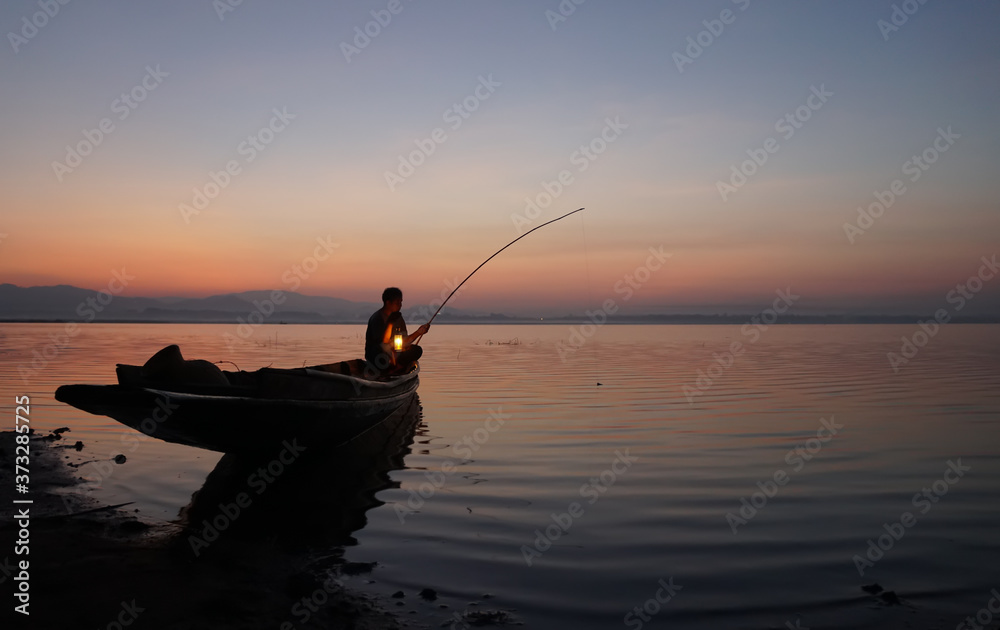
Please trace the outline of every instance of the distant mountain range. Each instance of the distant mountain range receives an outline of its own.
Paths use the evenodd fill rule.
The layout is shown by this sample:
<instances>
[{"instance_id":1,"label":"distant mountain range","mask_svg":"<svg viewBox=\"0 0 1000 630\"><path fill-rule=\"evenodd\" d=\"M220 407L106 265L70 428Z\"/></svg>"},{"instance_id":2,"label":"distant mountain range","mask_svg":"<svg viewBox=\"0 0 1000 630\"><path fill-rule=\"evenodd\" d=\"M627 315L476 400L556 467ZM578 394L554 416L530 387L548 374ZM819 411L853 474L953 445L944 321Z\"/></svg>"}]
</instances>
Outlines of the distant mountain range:
<instances>
[{"instance_id":1,"label":"distant mountain range","mask_svg":"<svg viewBox=\"0 0 1000 630\"><path fill-rule=\"evenodd\" d=\"M287 291L251 291L198 298L162 298L117 296L67 285L32 287L21 287L11 284L0 284L0 321L155 322L305 324L363 324L382 304L373 302L357 302L335 297L306 295ZM497 313L482 313L445 307L436 321L440 323L577 323L585 320L584 316L571 314L545 318ZM726 324L744 324L750 319L747 314L663 314L619 315L609 317L611 323ZM910 323L929 318L925 315L789 314L781 315L779 323ZM436 307L418 305L403 309L404 317L415 325L430 319ZM952 320L957 322L1000 323L1000 317L985 315Z\"/></svg>"},{"instance_id":2,"label":"distant mountain range","mask_svg":"<svg viewBox=\"0 0 1000 630\"><path fill-rule=\"evenodd\" d=\"M311 296L285 291L252 291L199 298L161 298L114 296L67 285L22 288L11 284L0 284L0 321L110 321L175 322L236 322L238 318L261 317L268 323L347 323L366 322L369 316L382 305L374 303L358 302L333 297Z\"/></svg>"},{"instance_id":3,"label":"distant mountain range","mask_svg":"<svg viewBox=\"0 0 1000 630\"><path fill-rule=\"evenodd\" d=\"M335 297L306 295L290 291L272 290L249 291L198 298L166 297L162 298L117 296L67 285L26 287L0 283L0 322L31 321L128 322L253 323L280 324L348 324L367 323L370 315L383 305L379 302L357 302ZM438 322L508 321L514 318L499 314L483 314L446 307L438 316ZM424 323L434 312L437 306L418 305L402 309L407 322Z\"/></svg>"}]
</instances>

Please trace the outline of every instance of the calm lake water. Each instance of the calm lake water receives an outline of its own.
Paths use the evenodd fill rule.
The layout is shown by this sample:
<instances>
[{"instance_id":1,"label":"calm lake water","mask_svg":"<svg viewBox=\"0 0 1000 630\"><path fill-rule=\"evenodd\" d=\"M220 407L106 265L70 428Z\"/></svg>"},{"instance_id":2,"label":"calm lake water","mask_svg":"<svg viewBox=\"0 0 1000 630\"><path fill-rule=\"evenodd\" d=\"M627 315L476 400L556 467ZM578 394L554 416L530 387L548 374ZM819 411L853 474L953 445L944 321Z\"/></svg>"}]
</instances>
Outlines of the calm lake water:
<instances>
[{"instance_id":1,"label":"calm lake water","mask_svg":"<svg viewBox=\"0 0 1000 630\"><path fill-rule=\"evenodd\" d=\"M419 397L423 417L400 469L388 471L389 486L378 491L344 556L350 561L378 563L370 574L348 578L354 588L387 596L400 589L406 594L400 615L431 627L446 626L456 611L507 610L531 628L715 628L952 627L986 608L1000 582L1000 507L1000 325L946 325L896 373L886 359L917 326L775 326L753 339L737 326L603 326L577 350L560 358L558 343L570 340L570 326L440 326L425 337ZM153 522L174 520L220 459L220 454L151 440L123 442L122 437L141 435L107 418L89 415L55 401L52 393L60 383L115 383L114 363L140 364L164 345L178 342L186 358L232 361L244 369L321 363L362 355L363 326L261 326L251 340L231 349L222 334L236 332L228 325L87 325L68 338L62 324L0 324L0 401L11 426L15 395L30 394L36 431L69 426L68 441L83 440L86 448L66 461L77 463L127 454L125 465L87 463L78 469L97 499L110 503L135 501L142 517ZM875 582L897 594L902 603L894 606L860 588ZM426 587L438 591L438 601L424 603L416 594ZM742 354L726 356L734 340L744 343ZM35 350L49 359L31 366Z\"/></svg>"}]
</instances>

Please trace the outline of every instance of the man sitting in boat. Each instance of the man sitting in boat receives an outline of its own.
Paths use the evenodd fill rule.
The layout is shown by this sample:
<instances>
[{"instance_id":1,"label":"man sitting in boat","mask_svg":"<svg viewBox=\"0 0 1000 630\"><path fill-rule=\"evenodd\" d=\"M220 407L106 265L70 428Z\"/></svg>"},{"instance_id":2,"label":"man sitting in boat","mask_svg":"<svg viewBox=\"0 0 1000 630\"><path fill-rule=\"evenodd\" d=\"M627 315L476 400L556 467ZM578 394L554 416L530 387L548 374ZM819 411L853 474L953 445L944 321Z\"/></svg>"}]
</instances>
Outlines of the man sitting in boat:
<instances>
[{"instance_id":1,"label":"man sitting in boat","mask_svg":"<svg viewBox=\"0 0 1000 630\"><path fill-rule=\"evenodd\" d=\"M400 288L390 287L385 289L382 295L383 307L374 313L369 319L366 333L365 358L369 365L381 374L395 374L407 372L422 355L422 347L413 345L416 339L429 331L429 324L421 325L413 335L407 335L405 322L401 314L402 294Z\"/></svg>"}]
</instances>

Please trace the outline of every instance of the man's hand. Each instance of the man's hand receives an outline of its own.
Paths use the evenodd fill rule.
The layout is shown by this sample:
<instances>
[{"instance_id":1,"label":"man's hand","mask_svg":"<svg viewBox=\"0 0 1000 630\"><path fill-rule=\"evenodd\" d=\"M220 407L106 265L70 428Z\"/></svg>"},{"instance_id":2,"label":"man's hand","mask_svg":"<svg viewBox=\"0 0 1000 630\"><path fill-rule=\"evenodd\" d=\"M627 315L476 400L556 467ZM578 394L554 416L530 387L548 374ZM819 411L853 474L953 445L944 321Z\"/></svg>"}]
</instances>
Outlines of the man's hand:
<instances>
[{"instance_id":1,"label":"man's hand","mask_svg":"<svg viewBox=\"0 0 1000 630\"><path fill-rule=\"evenodd\" d=\"M430 328L430 324L424 324L419 327L416 332L417 336L424 335L428 332Z\"/></svg>"}]
</instances>

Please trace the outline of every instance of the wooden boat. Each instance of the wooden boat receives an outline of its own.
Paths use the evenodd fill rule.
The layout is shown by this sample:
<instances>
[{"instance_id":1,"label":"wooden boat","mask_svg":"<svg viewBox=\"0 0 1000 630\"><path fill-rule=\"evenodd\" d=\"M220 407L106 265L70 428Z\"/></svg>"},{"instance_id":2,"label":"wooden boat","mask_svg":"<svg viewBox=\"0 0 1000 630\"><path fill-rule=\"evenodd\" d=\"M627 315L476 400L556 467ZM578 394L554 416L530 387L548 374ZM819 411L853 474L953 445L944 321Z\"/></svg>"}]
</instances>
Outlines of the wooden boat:
<instances>
[{"instance_id":1,"label":"wooden boat","mask_svg":"<svg viewBox=\"0 0 1000 630\"><path fill-rule=\"evenodd\" d=\"M254 371L224 371L205 361L182 361L175 345L163 350L143 366L117 365L118 385L63 385L56 390L55 399L90 413L107 416L160 440L229 453L257 452L291 440L333 448L358 436L406 404L414 395L419 384L417 364L406 374L388 377L374 377L363 359L291 369L265 368ZM169 370L155 364L154 360L169 349L176 355ZM182 371L175 369L179 364L187 367Z\"/></svg>"}]
</instances>

